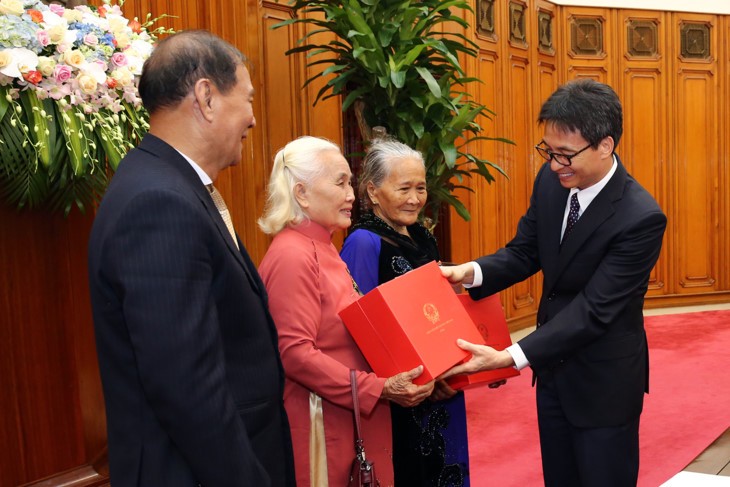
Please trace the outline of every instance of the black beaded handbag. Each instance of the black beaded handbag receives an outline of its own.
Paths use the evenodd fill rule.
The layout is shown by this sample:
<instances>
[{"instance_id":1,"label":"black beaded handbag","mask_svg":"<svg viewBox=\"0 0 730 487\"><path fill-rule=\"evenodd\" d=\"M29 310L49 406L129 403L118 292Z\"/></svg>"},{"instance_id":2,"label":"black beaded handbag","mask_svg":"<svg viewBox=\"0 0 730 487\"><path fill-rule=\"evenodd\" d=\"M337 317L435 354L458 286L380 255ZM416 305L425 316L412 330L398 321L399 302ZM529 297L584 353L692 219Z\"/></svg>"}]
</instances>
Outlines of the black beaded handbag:
<instances>
[{"instance_id":1,"label":"black beaded handbag","mask_svg":"<svg viewBox=\"0 0 730 487\"><path fill-rule=\"evenodd\" d=\"M375 473L373 462L367 460L361 435L360 420L359 403L357 391L356 374L355 370L350 370L350 377L353 401L353 409L355 428L355 442L354 444L356 456L352 464L350 477L348 487L380 487L380 483Z\"/></svg>"}]
</instances>

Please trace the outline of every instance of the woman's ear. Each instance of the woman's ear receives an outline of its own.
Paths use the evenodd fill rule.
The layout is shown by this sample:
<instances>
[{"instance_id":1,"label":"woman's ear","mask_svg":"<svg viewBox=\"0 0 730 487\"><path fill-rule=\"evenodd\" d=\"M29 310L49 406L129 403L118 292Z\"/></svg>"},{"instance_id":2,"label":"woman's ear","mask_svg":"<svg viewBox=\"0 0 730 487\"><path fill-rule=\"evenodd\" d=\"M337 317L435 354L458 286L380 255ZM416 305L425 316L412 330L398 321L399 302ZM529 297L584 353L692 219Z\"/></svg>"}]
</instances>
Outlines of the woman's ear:
<instances>
[{"instance_id":1,"label":"woman's ear","mask_svg":"<svg viewBox=\"0 0 730 487\"><path fill-rule=\"evenodd\" d=\"M372 181L369 181L366 186L366 189L368 197L369 198L372 205L377 205L377 195L376 197L377 190Z\"/></svg>"},{"instance_id":2,"label":"woman's ear","mask_svg":"<svg viewBox=\"0 0 730 487\"><path fill-rule=\"evenodd\" d=\"M299 204L301 208L305 209L309 207L308 195L306 189L305 185L301 182L297 182L294 187L293 193L295 198Z\"/></svg>"}]
</instances>

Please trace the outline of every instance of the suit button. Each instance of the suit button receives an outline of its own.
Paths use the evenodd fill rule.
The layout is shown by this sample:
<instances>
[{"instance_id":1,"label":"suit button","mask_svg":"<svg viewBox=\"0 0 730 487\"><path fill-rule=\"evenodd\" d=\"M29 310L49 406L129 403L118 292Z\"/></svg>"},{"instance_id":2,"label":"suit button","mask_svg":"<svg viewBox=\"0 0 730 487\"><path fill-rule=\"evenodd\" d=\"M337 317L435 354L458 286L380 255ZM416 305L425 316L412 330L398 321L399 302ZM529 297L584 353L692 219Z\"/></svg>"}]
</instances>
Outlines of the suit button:
<instances>
[{"instance_id":1,"label":"suit button","mask_svg":"<svg viewBox=\"0 0 730 487\"><path fill-rule=\"evenodd\" d=\"M552 301L555 297L555 293L551 293L548 297L548 301Z\"/></svg>"}]
</instances>

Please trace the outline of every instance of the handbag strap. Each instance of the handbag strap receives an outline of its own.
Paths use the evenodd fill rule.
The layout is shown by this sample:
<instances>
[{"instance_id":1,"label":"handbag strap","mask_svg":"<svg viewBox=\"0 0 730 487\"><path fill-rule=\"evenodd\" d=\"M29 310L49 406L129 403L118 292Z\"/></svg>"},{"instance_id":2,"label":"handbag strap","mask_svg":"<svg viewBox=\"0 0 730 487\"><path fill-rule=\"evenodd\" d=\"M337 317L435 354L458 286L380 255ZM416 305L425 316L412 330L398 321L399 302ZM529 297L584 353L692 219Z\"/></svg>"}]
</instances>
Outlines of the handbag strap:
<instances>
[{"instance_id":1,"label":"handbag strap","mask_svg":"<svg viewBox=\"0 0 730 487\"><path fill-rule=\"evenodd\" d=\"M358 393L357 392L356 371L351 368L350 373L351 388L353 403L353 411L354 417L356 438L355 439L355 451L361 461L366 459L365 458L363 446L363 441L361 435L360 417Z\"/></svg>"}]
</instances>

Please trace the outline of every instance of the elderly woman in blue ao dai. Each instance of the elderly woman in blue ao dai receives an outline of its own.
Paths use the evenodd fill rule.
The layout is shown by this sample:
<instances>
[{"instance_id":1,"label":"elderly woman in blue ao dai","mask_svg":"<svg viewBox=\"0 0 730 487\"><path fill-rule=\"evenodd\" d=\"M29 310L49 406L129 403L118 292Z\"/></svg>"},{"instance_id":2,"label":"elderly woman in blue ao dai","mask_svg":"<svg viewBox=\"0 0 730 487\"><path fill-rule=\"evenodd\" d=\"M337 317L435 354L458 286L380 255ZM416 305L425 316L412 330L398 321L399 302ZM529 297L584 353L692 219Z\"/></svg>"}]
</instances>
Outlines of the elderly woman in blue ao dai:
<instances>
[{"instance_id":1,"label":"elderly woman in blue ao dai","mask_svg":"<svg viewBox=\"0 0 730 487\"><path fill-rule=\"evenodd\" d=\"M361 204L367 209L345 241L341 254L362 292L366 293L377 286L422 265L440 258L435 237L417 220L427 198L425 166L422 155L406 145L391 139L381 139L373 142L365 158L358 188ZM451 390L445 383L438 383L432 399L447 399L427 402L408 409L391 403L393 434L393 460L396 486L469 486L468 451L464 395Z\"/></svg>"}]
</instances>

